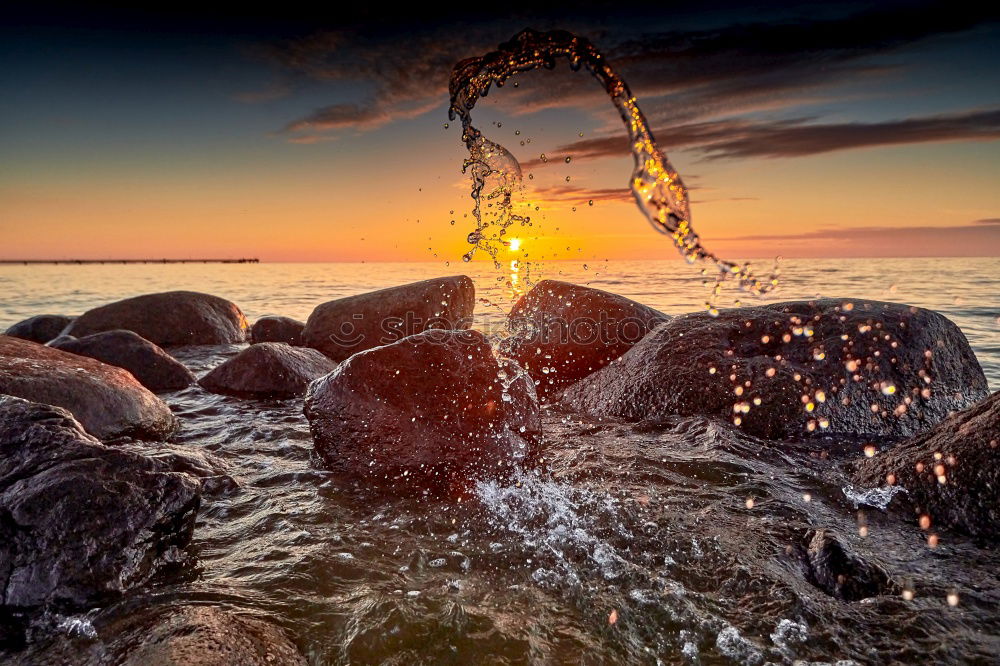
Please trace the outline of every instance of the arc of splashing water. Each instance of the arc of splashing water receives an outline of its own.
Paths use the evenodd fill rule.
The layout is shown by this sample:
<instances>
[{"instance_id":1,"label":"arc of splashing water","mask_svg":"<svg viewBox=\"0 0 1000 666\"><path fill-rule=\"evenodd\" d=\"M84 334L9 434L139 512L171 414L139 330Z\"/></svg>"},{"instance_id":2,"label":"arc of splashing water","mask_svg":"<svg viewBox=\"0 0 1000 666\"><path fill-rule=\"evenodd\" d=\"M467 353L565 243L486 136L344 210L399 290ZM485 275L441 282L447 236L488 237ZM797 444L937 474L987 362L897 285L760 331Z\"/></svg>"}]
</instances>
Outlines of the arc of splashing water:
<instances>
[{"instance_id":1,"label":"arc of splashing water","mask_svg":"<svg viewBox=\"0 0 1000 666\"><path fill-rule=\"evenodd\" d=\"M450 99L449 118L460 117L462 125L463 140L470 154L463 164L463 172L470 172L472 182L473 212L477 227L467 238L473 247L462 259L469 262L477 249L486 251L498 267L497 248L512 223L530 224L530 218L515 214L512 209L512 195L521 184L521 168L515 157L504 147L487 139L472 123L471 112L479 98L487 95L492 85L500 87L514 74L540 68L555 69L557 58L566 58L574 72L584 66L602 84L618 111L628 132L634 164L630 187L638 207L657 231L670 236L675 246L689 262L706 261L714 263L718 271L712 296L718 296L723 280L734 278L741 289L757 294L770 290L779 282L777 265L767 279L755 278L749 263L740 264L722 259L705 248L691 225L688 193L680 176L657 146L646 120L627 84L611 67L588 39L563 31L538 32L527 28L489 54L461 61L454 67L449 84ZM496 218L497 233L489 236L485 233L490 225L483 221L483 196Z\"/></svg>"}]
</instances>

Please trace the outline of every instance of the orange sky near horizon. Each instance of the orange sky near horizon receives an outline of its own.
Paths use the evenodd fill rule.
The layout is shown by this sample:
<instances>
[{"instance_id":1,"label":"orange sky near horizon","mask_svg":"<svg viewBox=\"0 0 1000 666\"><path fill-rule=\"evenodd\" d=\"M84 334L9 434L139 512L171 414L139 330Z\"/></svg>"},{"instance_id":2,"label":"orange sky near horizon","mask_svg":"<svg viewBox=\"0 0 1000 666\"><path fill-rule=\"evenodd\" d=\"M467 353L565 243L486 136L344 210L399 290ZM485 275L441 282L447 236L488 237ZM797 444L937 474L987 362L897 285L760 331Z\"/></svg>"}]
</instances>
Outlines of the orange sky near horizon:
<instances>
[{"instance_id":1,"label":"orange sky near horizon","mask_svg":"<svg viewBox=\"0 0 1000 666\"><path fill-rule=\"evenodd\" d=\"M447 74L455 61L510 36L509 28L486 23L468 43L436 38L430 25L408 37L423 50L407 50L394 34L366 40L347 29L326 40L304 31L285 58L247 57L247 43L224 25L196 44L186 27L98 32L10 31L0 105L0 259L257 258L267 261L461 261L473 223L458 123L447 123ZM645 58L623 56L623 70L665 151L690 189L693 226L708 249L725 258L889 256L1000 256L1000 86L992 86L998 29L985 18L951 28L928 15L926 34L907 30L895 37L861 36L873 43L855 44L838 21L870 25L873 16L791 18L753 24L762 36L772 29L789 41L786 19L828 37L829 43L790 46L777 62L766 40L747 44L742 26L752 18L736 12L719 16L690 9L690 39L710 41L716 50L686 55L687 36L662 47L653 28L622 15L616 43L643 44ZM555 159L533 170L523 195L535 224L509 233L524 240L520 258L580 260L678 258L668 239L656 233L627 196L632 164L626 150L562 159L567 146L626 135L606 96L590 77L561 69L525 74L519 92L509 86L481 100L474 113L477 126L528 164L545 151ZM887 36L913 13L901 7L883 18ZM256 26L255 45L276 43L268 25ZM822 70L828 58L851 65Z\"/></svg>"}]
</instances>

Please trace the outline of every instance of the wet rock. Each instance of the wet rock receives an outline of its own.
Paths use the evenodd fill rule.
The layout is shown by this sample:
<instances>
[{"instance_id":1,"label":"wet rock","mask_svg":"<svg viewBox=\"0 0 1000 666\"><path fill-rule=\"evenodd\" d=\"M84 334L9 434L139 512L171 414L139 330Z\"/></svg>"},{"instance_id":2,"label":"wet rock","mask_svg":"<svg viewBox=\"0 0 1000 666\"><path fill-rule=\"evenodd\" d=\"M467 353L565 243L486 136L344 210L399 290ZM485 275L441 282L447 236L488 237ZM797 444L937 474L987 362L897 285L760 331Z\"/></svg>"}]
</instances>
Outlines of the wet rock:
<instances>
[{"instance_id":1,"label":"wet rock","mask_svg":"<svg viewBox=\"0 0 1000 666\"><path fill-rule=\"evenodd\" d=\"M517 361L534 379L540 393L547 394L573 383L600 369L629 350L655 326L669 319L668 315L624 297L604 291L555 280L543 280L516 302L509 316L512 334L504 343L503 352Z\"/></svg>"},{"instance_id":2,"label":"wet rock","mask_svg":"<svg viewBox=\"0 0 1000 666\"><path fill-rule=\"evenodd\" d=\"M238 490L240 486L238 481L228 473L228 468L223 461L207 452L186 446L173 445L164 443L115 442L114 451L122 451L135 454L134 463L136 467L152 472L170 472L184 474L198 479L203 496L211 496L226 495Z\"/></svg>"},{"instance_id":3,"label":"wet rock","mask_svg":"<svg viewBox=\"0 0 1000 666\"><path fill-rule=\"evenodd\" d=\"M264 666L303 665L307 662L280 628L261 619L238 615L216 607L186 606L169 613L134 645L130 646L122 663L126 666L144 666L148 664L187 666Z\"/></svg>"},{"instance_id":4,"label":"wet rock","mask_svg":"<svg viewBox=\"0 0 1000 666\"><path fill-rule=\"evenodd\" d=\"M427 280L327 302L317 307L308 319L303 332L304 345L320 350L332 359L339 362L358 352L397 341L405 337L431 328L442 329L465 329L470 326L475 304L475 289L472 280L464 275Z\"/></svg>"},{"instance_id":5,"label":"wet rock","mask_svg":"<svg viewBox=\"0 0 1000 666\"><path fill-rule=\"evenodd\" d=\"M164 439L174 432L177 424L168 406L143 386L127 371L98 361L8 336L0 336L0 393L66 408L93 435L101 439L129 436L144 439Z\"/></svg>"},{"instance_id":6,"label":"wet rock","mask_svg":"<svg viewBox=\"0 0 1000 666\"><path fill-rule=\"evenodd\" d=\"M530 458L540 439L541 429L537 400L530 380L512 362L500 367L483 335L476 331L433 331L411 336L398 342L356 354L340 365L336 371L311 384L304 406L313 435L316 451L329 468L372 482L396 482L394 490L419 492L426 488L433 490L474 479L496 477Z\"/></svg>"},{"instance_id":7,"label":"wet rock","mask_svg":"<svg viewBox=\"0 0 1000 666\"><path fill-rule=\"evenodd\" d=\"M948 418L930 430L898 444L892 448L856 464L854 483L867 487L878 487L893 483L906 489L907 497L916 510L914 516L927 516L930 521L929 529L950 528L984 539L1000 540L1000 391L985 400Z\"/></svg>"},{"instance_id":8,"label":"wet rock","mask_svg":"<svg viewBox=\"0 0 1000 666\"><path fill-rule=\"evenodd\" d=\"M302 341L302 333L306 324L291 318L282 316L265 316L255 321L250 330L250 340L252 344L267 342L283 342L293 346L299 346Z\"/></svg>"},{"instance_id":9,"label":"wet rock","mask_svg":"<svg viewBox=\"0 0 1000 666\"><path fill-rule=\"evenodd\" d=\"M100 617L94 622L91 637L58 636L10 659L12 664L38 666L73 664L85 666L304 666L307 662L281 628L265 620L214 606L175 605L152 607L146 605L107 619Z\"/></svg>"},{"instance_id":10,"label":"wet rock","mask_svg":"<svg viewBox=\"0 0 1000 666\"><path fill-rule=\"evenodd\" d=\"M55 338L73 321L72 317L48 314L34 316L13 325L4 333L9 336L44 344Z\"/></svg>"},{"instance_id":11,"label":"wet rock","mask_svg":"<svg viewBox=\"0 0 1000 666\"><path fill-rule=\"evenodd\" d=\"M317 350L292 347L284 343L267 342L253 345L216 367L198 382L202 387L212 392L239 395L273 396L280 397L304 394L312 381L336 369L336 364Z\"/></svg>"},{"instance_id":12,"label":"wet rock","mask_svg":"<svg viewBox=\"0 0 1000 666\"><path fill-rule=\"evenodd\" d=\"M192 475L156 470L154 462L135 452L106 447L88 434L66 409L0 396L0 606L22 608L50 605L79 608L95 605L143 582L163 561L190 541L200 500L200 484Z\"/></svg>"},{"instance_id":13,"label":"wet rock","mask_svg":"<svg viewBox=\"0 0 1000 666\"><path fill-rule=\"evenodd\" d=\"M45 346L59 348L60 345L69 342L79 339L74 336L62 334L45 343Z\"/></svg>"},{"instance_id":14,"label":"wet rock","mask_svg":"<svg viewBox=\"0 0 1000 666\"><path fill-rule=\"evenodd\" d=\"M65 332L77 337L118 329L130 330L161 347L185 345L238 343L245 341L249 325L241 310L230 301L211 295L187 291L174 291L139 296L115 302L88 311L76 319Z\"/></svg>"},{"instance_id":15,"label":"wet rock","mask_svg":"<svg viewBox=\"0 0 1000 666\"><path fill-rule=\"evenodd\" d=\"M856 601L885 594L891 594L897 592L897 587L888 574L879 565L866 561L846 548L838 537L829 530L819 529L807 534L808 544L805 551L804 564L806 568L806 577L811 583L831 596L847 601Z\"/></svg>"},{"instance_id":16,"label":"wet rock","mask_svg":"<svg viewBox=\"0 0 1000 666\"><path fill-rule=\"evenodd\" d=\"M953 411L969 406L986 395L986 379L963 333L951 322L937 313L904 305L851 299L825 299L816 301L783 303L721 311L716 318L705 312L679 316L659 326L613 364L566 389L561 404L570 409L596 416L633 420L658 419L670 415L713 415L729 419L751 434L768 438L790 438L813 434L903 437L928 429Z\"/></svg>"},{"instance_id":17,"label":"wet rock","mask_svg":"<svg viewBox=\"0 0 1000 666\"><path fill-rule=\"evenodd\" d=\"M123 330L115 330L90 335L80 338L50 342L49 346L67 352L96 359L110 365L126 369L144 386L152 391L167 391L181 389L195 382L196 378L185 366L166 353L159 347L131 331Z\"/></svg>"}]
</instances>

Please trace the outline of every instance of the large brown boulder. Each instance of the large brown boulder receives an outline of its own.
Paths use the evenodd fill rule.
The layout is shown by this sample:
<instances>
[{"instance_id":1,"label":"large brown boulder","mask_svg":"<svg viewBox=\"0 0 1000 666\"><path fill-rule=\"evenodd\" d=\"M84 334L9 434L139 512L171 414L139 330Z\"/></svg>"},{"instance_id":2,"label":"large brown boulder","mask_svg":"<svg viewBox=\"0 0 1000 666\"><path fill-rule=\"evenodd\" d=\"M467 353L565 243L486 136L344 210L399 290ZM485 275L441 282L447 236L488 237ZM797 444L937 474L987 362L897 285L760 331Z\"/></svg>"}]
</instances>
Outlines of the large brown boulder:
<instances>
[{"instance_id":1,"label":"large brown boulder","mask_svg":"<svg viewBox=\"0 0 1000 666\"><path fill-rule=\"evenodd\" d=\"M1000 540L1000 391L978 404L955 414L928 431L857 463L854 478L855 483L865 487L900 486L907 491L906 496L915 509L914 518L924 517L926 529L951 528L980 538Z\"/></svg>"},{"instance_id":2,"label":"large brown boulder","mask_svg":"<svg viewBox=\"0 0 1000 666\"><path fill-rule=\"evenodd\" d=\"M548 394L575 382L600 369L629 350L655 326L669 319L668 315L629 299L609 292L555 280L543 280L516 302L509 315L511 334L503 343L502 352L518 362L535 381L540 394Z\"/></svg>"},{"instance_id":3,"label":"large brown boulder","mask_svg":"<svg viewBox=\"0 0 1000 666\"><path fill-rule=\"evenodd\" d=\"M48 315L37 315L17 323L6 330L6 335L44 344L55 338L72 322L73 318L68 316L47 314Z\"/></svg>"},{"instance_id":4,"label":"large brown boulder","mask_svg":"<svg viewBox=\"0 0 1000 666\"><path fill-rule=\"evenodd\" d=\"M329 468L347 473L368 482L388 484L400 492L454 488L472 480L500 476L530 458L541 436L538 402L530 380L512 363L498 364L486 339L477 331L446 331L432 330L351 356L334 372L314 382L305 400L305 413L310 422L317 452Z\"/></svg>"},{"instance_id":5,"label":"large brown boulder","mask_svg":"<svg viewBox=\"0 0 1000 666\"><path fill-rule=\"evenodd\" d=\"M90 335L80 338L53 341L48 346L67 352L96 359L110 365L126 369L144 386L153 392L176 390L184 388L195 382L196 378L187 368L159 347L131 331L123 330L114 330Z\"/></svg>"},{"instance_id":6,"label":"large brown boulder","mask_svg":"<svg viewBox=\"0 0 1000 666\"><path fill-rule=\"evenodd\" d=\"M134 450L106 447L87 433L68 411L3 395L0 399L0 607L25 608L49 605L87 609L145 581L162 563L165 555L190 541L200 500L200 484L196 476L169 471L168 461L151 459Z\"/></svg>"},{"instance_id":7,"label":"large brown boulder","mask_svg":"<svg viewBox=\"0 0 1000 666\"><path fill-rule=\"evenodd\" d=\"M302 342L302 333L306 324L290 317L278 316L264 316L255 321L250 330L250 343L255 344L266 342L282 342L298 347Z\"/></svg>"},{"instance_id":8,"label":"large brown boulder","mask_svg":"<svg viewBox=\"0 0 1000 666\"><path fill-rule=\"evenodd\" d=\"M290 346L284 343L268 343L254 344L210 371L198 382L202 387L212 392L236 395L284 397L304 394L312 381L335 370L336 364L317 350Z\"/></svg>"},{"instance_id":9,"label":"large brown boulder","mask_svg":"<svg viewBox=\"0 0 1000 666\"><path fill-rule=\"evenodd\" d=\"M358 352L397 341L405 337L431 328L444 329L467 329L471 324L475 303L475 288L471 279L465 276L454 276L427 280L327 302L316 307L308 319L303 334L303 344L321 351L332 359L339 362Z\"/></svg>"},{"instance_id":10,"label":"large brown boulder","mask_svg":"<svg viewBox=\"0 0 1000 666\"><path fill-rule=\"evenodd\" d=\"M925 430L947 417L950 412L968 407L987 395L986 379L964 335L952 322L935 312L899 304L849 299L825 299L724 310L715 317L706 312L679 316L659 326L613 364L565 390L561 403L566 408L591 415L632 420L659 419L669 415L715 415L731 420L753 435L769 438L791 438L820 433L861 436L909 436Z\"/></svg>"},{"instance_id":11,"label":"large brown boulder","mask_svg":"<svg viewBox=\"0 0 1000 666\"><path fill-rule=\"evenodd\" d=\"M66 408L93 436L104 439L128 436L144 439L164 439L174 432L177 424L168 406L142 385L126 370L91 359L16 338L0 335L0 393Z\"/></svg>"},{"instance_id":12,"label":"large brown boulder","mask_svg":"<svg viewBox=\"0 0 1000 666\"><path fill-rule=\"evenodd\" d=\"M186 345L239 343L245 341L249 325L241 310L231 302L212 295L187 291L171 291L128 298L87 311L72 322L66 333L78 337L116 329L130 330L161 347Z\"/></svg>"}]
</instances>

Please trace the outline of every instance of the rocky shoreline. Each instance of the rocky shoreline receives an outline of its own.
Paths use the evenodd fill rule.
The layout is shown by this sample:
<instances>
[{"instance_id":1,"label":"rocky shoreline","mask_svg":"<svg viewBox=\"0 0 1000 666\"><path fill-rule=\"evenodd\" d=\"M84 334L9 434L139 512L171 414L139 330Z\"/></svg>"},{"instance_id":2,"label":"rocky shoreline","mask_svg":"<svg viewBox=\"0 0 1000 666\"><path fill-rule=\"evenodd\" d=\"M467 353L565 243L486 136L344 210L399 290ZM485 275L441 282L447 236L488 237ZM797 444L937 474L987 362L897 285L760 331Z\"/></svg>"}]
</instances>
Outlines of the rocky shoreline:
<instances>
[{"instance_id":1,"label":"rocky shoreline","mask_svg":"<svg viewBox=\"0 0 1000 666\"><path fill-rule=\"evenodd\" d=\"M40 654L57 663L74 653L56 637L38 638L30 626L47 613L87 610L127 596L161 574L195 566L187 552L203 496L241 492L220 461L169 442L185 424L157 394L189 386L246 400L300 399L313 436L317 464L377 493L412 494L443 502L465 501L476 482L505 483L520 470L545 468L546 445L540 413L545 409L603 422L653 428L678 416L697 416L737 429L761 443L803 439L822 455L831 438L871 443L843 464L861 488L906 489L895 502L907 505L914 533L933 541L940 531L995 544L1000 513L1000 394L988 395L986 380L961 330L937 313L904 305L851 299L828 299L671 316L611 293L551 280L540 283L511 310L510 334L495 347L471 326L475 297L471 279L456 275L319 304L307 323L267 316L250 325L238 306L215 296L184 291L145 295L96 308L75 318L46 314L15 325L0 340L0 647L16 660L26 641L47 644ZM81 663L305 663L305 658L277 625L211 605L182 605L143 615L145 625L111 626ZM832 597L850 602L902 592L890 574L853 552L836 534L820 527L788 551L805 580ZM170 353L180 345L233 345L252 344L199 378Z\"/></svg>"}]
</instances>

